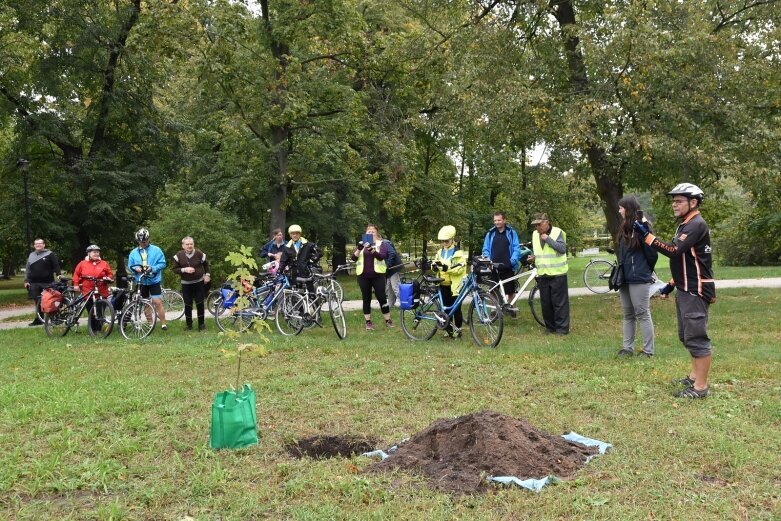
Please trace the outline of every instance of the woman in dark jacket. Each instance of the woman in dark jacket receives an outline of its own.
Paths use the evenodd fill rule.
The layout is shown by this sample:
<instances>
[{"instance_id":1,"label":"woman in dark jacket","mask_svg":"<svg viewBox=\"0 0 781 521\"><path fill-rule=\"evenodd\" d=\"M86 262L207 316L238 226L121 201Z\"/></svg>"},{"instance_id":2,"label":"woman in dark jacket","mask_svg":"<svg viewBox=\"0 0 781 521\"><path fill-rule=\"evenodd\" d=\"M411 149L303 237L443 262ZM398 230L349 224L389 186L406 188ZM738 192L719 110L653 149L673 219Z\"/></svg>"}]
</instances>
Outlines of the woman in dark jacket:
<instances>
[{"instance_id":1,"label":"woman in dark jacket","mask_svg":"<svg viewBox=\"0 0 781 521\"><path fill-rule=\"evenodd\" d=\"M617 259L623 270L624 280L619 290L623 311L623 348L618 352L618 356L633 356L635 352L635 339L637 327L639 323L643 340L643 348L637 355L651 357L654 353L654 328L650 312L650 299L654 280L653 272L658 256L657 252L645 244L633 229L634 220L639 220L648 224L643 216L637 199L633 196L627 196L618 201L619 213L623 219L618 234L618 248Z\"/></svg>"}]
</instances>

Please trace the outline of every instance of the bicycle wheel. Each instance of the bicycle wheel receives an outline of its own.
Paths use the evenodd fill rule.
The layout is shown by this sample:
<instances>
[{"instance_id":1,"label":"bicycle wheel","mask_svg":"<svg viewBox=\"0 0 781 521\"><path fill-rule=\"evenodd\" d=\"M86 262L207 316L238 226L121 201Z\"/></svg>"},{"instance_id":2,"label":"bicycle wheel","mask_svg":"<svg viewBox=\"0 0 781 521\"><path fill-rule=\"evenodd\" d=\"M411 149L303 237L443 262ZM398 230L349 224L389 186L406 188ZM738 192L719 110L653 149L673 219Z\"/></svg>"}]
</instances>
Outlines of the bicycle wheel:
<instances>
[{"instance_id":1,"label":"bicycle wheel","mask_svg":"<svg viewBox=\"0 0 781 521\"><path fill-rule=\"evenodd\" d=\"M494 295L486 292L477 292L473 297L469 310L469 322L470 332L475 343L481 347L492 348L496 347L502 338L503 330L503 314L501 310L501 305Z\"/></svg>"},{"instance_id":2,"label":"bicycle wheel","mask_svg":"<svg viewBox=\"0 0 781 521\"><path fill-rule=\"evenodd\" d=\"M417 308L412 310L401 310L401 327L407 337L412 340L428 340L433 337L437 329L437 315L441 310L438 300L434 294L424 299Z\"/></svg>"},{"instance_id":3,"label":"bicycle wheel","mask_svg":"<svg viewBox=\"0 0 781 521\"><path fill-rule=\"evenodd\" d=\"M539 325L545 327L545 324L542 313L541 304L538 286L536 284L529 293L528 300L531 312L534 318Z\"/></svg>"},{"instance_id":4,"label":"bicycle wheel","mask_svg":"<svg viewBox=\"0 0 781 521\"><path fill-rule=\"evenodd\" d=\"M591 291L597 294L604 294L609 292L609 279L614 263L603 259L597 259L590 262L586 267L583 274L584 285Z\"/></svg>"},{"instance_id":5,"label":"bicycle wheel","mask_svg":"<svg viewBox=\"0 0 781 521\"><path fill-rule=\"evenodd\" d=\"M178 291L169 289L164 289L162 299L164 311L166 314L166 320L179 320L184 314L184 300L182 295Z\"/></svg>"},{"instance_id":6,"label":"bicycle wheel","mask_svg":"<svg viewBox=\"0 0 781 521\"><path fill-rule=\"evenodd\" d=\"M66 335L70 328L69 321L72 311L69 307L65 306L54 313L44 315L44 330L49 337L61 337Z\"/></svg>"},{"instance_id":7,"label":"bicycle wheel","mask_svg":"<svg viewBox=\"0 0 781 521\"><path fill-rule=\"evenodd\" d=\"M94 337L105 338L109 336L113 329L115 317L115 310L109 301L101 299L95 301L89 314L88 327L90 335Z\"/></svg>"},{"instance_id":8,"label":"bicycle wheel","mask_svg":"<svg viewBox=\"0 0 781 521\"><path fill-rule=\"evenodd\" d=\"M317 293L321 292L325 295L327 295L334 291L340 303L344 302L343 301L343 289L340 283L334 278L321 278L316 281L315 286L315 292Z\"/></svg>"},{"instance_id":9,"label":"bicycle wheel","mask_svg":"<svg viewBox=\"0 0 781 521\"><path fill-rule=\"evenodd\" d=\"M246 330L251 326L255 316L253 312L255 302L250 302L248 306L241 309L236 306L229 308L223 308L224 310L218 314L215 310L215 318L218 328L224 332L242 332Z\"/></svg>"},{"instance_id":10,"label":"bicycle wheel","mask_svg":"<svg viewBox=\"0 0 781 521\"><path fill-rule=\"evenodd\" d=\"M304 324L303 318L305 311L305 304L304 297L298 293L286 291L281 297L276 309L275 318L276 326L280 333L286 336L293 336L297 335L303 330Z\"/></svg>"},{"instance_id":11,"label":"bicycle wheel","mask_svg":"<svg viewBox=\"0 0 781 521\"><path fill-rule=\"evenodd\" d=\"M215 315L215 311L216 309L215 304L218 299L221 299L221 293L219 289L214 290L210 291L206 299L205 304L206 307L212 315Z\"/></svg>"},{"instance_id":12,"label":"bicycle wheel","mask_svg":"<svg viewBox=\"0 0 781 521\"><path fill-rule=\"evenodd\" d=\"M119 323L122 336L127 339L142 339L146 337L151 333L155 326L157 321L157 314L155 309L151 302L147 300L139 300L129 304L121 314Z\"/></svg>"},{"instance_id":13,"label":"bicycle wheel","mask_svg":"<svg viewBox=\"0 0 781 521\"><path fill-rule=\"evenodd\" d=\"M333 292L333 293L328 294L328 305L332 323L335 331L339 339L344 339L347 335L347 330L345 317L341 302L338 297L337 293Z\"/></svg>"}]
</instances>

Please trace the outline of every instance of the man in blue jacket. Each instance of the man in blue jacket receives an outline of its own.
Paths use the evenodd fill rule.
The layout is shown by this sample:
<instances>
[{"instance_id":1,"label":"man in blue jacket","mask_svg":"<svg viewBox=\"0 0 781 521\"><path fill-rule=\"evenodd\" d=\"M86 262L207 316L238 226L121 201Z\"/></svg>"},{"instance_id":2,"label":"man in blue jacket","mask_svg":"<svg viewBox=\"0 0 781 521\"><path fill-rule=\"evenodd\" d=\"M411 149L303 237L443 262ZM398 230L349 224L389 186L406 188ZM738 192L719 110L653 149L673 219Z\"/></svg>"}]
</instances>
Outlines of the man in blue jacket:
<instances>
[{"instance_id":1,"label":"man in blue jacket","mask_svg":"<svg viewBox=\"0 0 781 521\"><path fill-rule=\"evenodd\" d=\"M135 237L138 247L133 249L128 258L128 265L131 271L135 272L135 282L140 285L141 294L143 298L150 298L157 312L161 325L161 330L167 331L166 317L162 301L162 271L167 265L164 254L160 248L150 243L148 229L142 228L136 232Z\"/></svg>"},{"instance_id":2,"label":"man in blue jacket","mask_svg":"<svg viewBox=\"0 0 781 521\"><path fill-rule=\"evenodd\" d=\"M497 282L501 279L506 279L513 276L520 266L522 252L518 235L514 228L507 224L505 213L497 210L493 215L494 226L486 234L482 250L482 255L488 257L494 262L502 265L492 277ZM514 298L517 287L516 280L504 284L504 290L509 302ZM511 308L508 313L513 317L517 316L517 310Z\"/></svg>"}]
</instances>

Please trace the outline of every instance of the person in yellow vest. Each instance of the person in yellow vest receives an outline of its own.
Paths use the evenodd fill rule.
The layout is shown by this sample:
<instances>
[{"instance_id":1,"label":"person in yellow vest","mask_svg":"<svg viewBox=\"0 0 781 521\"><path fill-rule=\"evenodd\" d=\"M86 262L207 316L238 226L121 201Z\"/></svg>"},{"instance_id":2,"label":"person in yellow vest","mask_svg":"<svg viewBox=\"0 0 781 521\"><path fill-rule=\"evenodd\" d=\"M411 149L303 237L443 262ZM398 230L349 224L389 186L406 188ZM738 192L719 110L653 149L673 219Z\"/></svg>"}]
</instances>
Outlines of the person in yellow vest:
<instances>
[{"instance_id":1,"label":"person in yellow vest","mask_svg":"<svg viewBox=\"0 0 781 521\"><path fill-rule=\"evenodd\" d=\"M361 291L366 331L375 330L371 318L371 303L373 290L381 309L385 322L386 327L394 327L391 318L390 309L387 303L386 286L386 275L387 267L385 261L388 254L387 244L379 236L377 226L373 224L367 224L365 235L371 235L371 240L363 240L359 241L351 257L356 261L356 269L357 281Z\"/></svg>"},{"instance_id":2,"label":"person in yellow vest","mask_svg":"<svg viewBox=\"0 0 781 521\"><path fill-rule=\"evenodd\" d=\"M456 230L454 226L448 225L440 229L438 235L440 246L432 263L432 270L437 271L439 277L443 279L440 285L443 304L450 307L455 303L460 286L466 274L467 264L467 254L453 242L456 235ZM459 307L454 314L452 320L448 325L446 331L451 338L460 338L463 321L462 311Z\"/></svg>"},{"instance_id":3,"label":"person in yellow vest","mask_svg":"<svg viewBox=\"0 0 781 521\"><path fill-rule=\"evenodd\" d=\"M547 213L537 213L532 223L536 228L532 236L533 248L533 255L529 258L535 262L537 269L537 283L540 295L543 318L548 332L563 335L569 334L570 318L567 275L568 269L566 249L566 233L559 228L552 226Z\"/></svg>"}]
</instances>

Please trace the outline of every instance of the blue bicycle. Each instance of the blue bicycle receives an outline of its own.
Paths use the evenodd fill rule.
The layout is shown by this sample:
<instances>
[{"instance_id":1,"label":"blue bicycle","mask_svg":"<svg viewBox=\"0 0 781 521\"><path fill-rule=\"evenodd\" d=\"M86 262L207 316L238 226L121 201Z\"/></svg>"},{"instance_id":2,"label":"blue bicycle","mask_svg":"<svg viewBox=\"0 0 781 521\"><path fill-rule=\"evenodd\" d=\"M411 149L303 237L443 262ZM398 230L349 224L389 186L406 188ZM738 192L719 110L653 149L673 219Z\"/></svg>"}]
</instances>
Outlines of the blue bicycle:
<instances>
[{"instance_id":1,"label":"blue bicycle","mask_svg":"<svg viewBox=\"0 0 781 521\"><path fill-rule=\"evenodd\" d=\"M502 306L495 296L478 286L474 272L470 272L463 280L455 301L452 306L445 306L439 286L443 278L429 276L424 273L418 278L421 294L420 304L413 310L401 310L401 326L406 336L412 340L429 340L437 331L446 329L457 310L467 299L471 297L467 319L473 341L480 347L495 348L500 341L503 333L503 321Z\"/></svg>"},{"instance_id":2,"label":"blue bicycle","mask_svg":"<svg viewBox=\"0 0 781 521\"><path fill-rule=\"evenodd\" d=\"M228 286L224 286L221 290L221 296L216 299L214 305L214 314L217 325L221 331L243 332L250 328L254 320L265 320L270 317L274 317L279 331L284 335L294 335L300 332L302 327L295 328L278 316L285 289L291 288L287 277L281 274L276 276L268 276L262 279L258 287L246 288L246 300L238 299L238 291Z\"/></svg>"}]
</instances>

